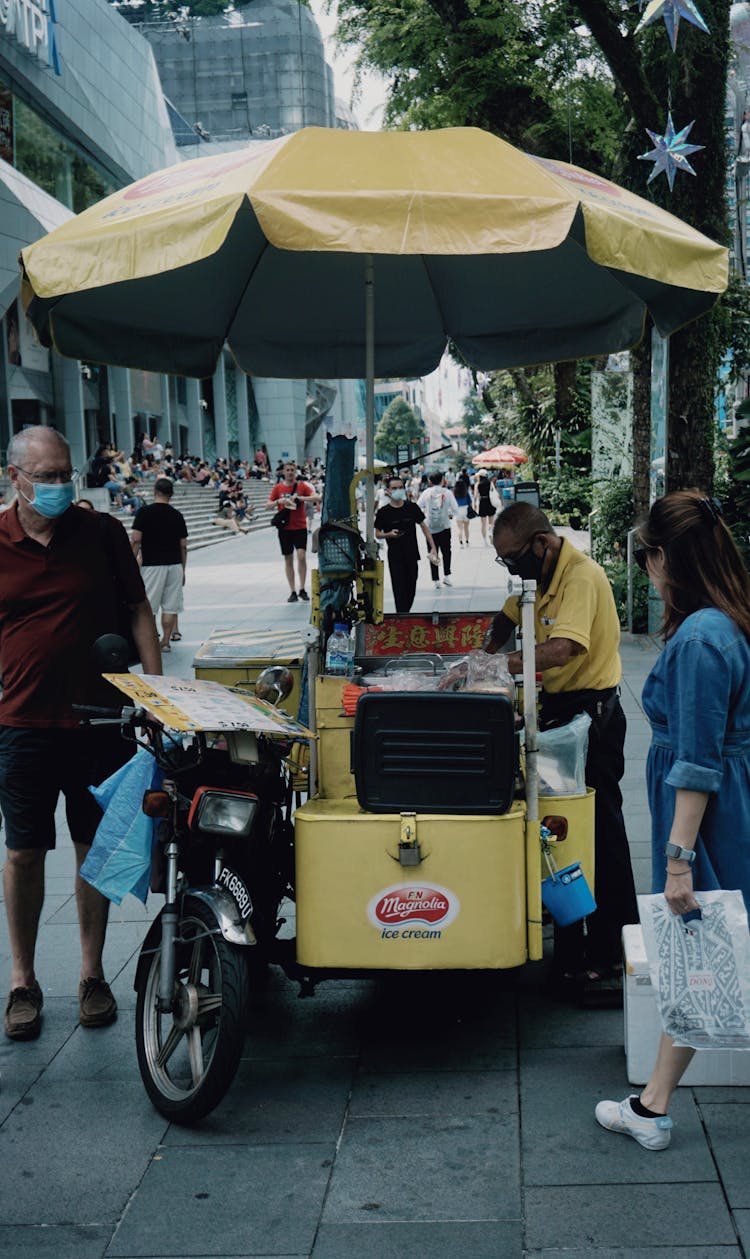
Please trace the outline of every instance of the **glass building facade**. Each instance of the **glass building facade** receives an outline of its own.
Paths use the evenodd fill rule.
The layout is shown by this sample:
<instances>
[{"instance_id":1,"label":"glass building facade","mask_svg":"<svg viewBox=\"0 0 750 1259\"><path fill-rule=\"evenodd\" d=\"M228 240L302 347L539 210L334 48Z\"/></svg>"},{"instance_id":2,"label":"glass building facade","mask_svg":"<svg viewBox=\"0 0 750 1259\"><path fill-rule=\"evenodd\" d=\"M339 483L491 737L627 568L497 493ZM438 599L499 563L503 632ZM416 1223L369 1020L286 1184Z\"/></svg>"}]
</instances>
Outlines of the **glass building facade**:
<instances>
[{"instance_id":1,"label":"glass building facade","mask_svg":"<svg viewBox=\"0 0 750 1259\"><path fill-rule=\"evenodd\" d=\"M131 4L120 9L104 0L56 0L52 11L47 0L0 0L0 464L11 433L30 423L55 423L71 441L75 465L82 467L101 441L112 440L118 448L132 449L136 431L149 431L183 452L251 456L258 441L266 441L271 457L304 457L314 442L314 453L323 453L326 431L347 424L342 410L348 390L318 382L249 381L225 352L212 379L201 382L64 360L40 345L20 305L18 255L23 247L116 189L180 159L244 145L248 138L271 138L308 124L351 126L351 114L335 107L332 73L326 63L319 29L309 9L293 0L256 0L236 14L143 23L142 8ZM23 15L32 8L38 20L24 25ZM322 413L320 398L332 398L329 412Z\"/></svg>"}]
</instances>

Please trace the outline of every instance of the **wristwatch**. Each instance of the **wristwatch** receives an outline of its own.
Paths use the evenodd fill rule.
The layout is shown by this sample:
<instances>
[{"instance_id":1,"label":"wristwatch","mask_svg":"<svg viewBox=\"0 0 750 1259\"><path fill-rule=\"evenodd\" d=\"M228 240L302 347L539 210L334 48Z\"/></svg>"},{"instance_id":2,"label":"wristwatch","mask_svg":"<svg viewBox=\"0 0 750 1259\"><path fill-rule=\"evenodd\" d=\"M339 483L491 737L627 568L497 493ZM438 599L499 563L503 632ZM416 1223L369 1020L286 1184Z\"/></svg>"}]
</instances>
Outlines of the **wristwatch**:
<instances>
[{"instance_id":1,"label":"wristwatch","mask_svg":"<svg viewBox=\"0 0 750 1259\"><path fill-rule=\"evenodd\" d=\"M669 842L665 845L664 855L674 860L682 860L692 864L695 860L696 855L694 850L685 848L673 843Z\"/></svg>"}]
</instances>

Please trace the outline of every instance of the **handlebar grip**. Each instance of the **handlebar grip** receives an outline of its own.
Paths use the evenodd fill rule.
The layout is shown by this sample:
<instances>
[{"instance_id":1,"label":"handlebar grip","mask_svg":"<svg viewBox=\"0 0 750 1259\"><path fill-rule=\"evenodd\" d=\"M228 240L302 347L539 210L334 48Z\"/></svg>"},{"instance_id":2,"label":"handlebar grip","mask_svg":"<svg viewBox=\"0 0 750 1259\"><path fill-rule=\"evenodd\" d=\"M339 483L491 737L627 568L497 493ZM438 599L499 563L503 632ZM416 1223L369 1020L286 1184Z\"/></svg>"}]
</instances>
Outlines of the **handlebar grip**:
<instances>
[{"instance_id":1,"label":"handlebar grip","mask_svg":"<svg viewBox=\"0 0 750 1259\"><path fill-rule=\"evenodd\" d=\"M120 720L124 716L124 709L112 709L99 706L72 704L73 711L78 712L84 715L100 717L106 717Z\"/></svg>"}]
</instances>

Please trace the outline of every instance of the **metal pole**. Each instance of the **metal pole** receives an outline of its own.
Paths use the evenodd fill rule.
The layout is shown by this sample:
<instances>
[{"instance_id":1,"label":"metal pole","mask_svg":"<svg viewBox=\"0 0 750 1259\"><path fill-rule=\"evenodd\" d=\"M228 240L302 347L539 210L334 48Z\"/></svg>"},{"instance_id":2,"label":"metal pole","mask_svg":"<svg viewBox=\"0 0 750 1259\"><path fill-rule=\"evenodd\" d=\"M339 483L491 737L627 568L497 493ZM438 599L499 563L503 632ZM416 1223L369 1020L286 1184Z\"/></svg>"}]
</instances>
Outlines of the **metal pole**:
<instances>
[{"instance_id":1,"label":"metal pole","mask_svg":"<svg viewBox=\"0 0 750 1259\"><path fill-rule=\"evenodd\" d=\"M366 386L365 443L365 457L366 467L370 469L374 468L374 382L375 360L375 292L374 259L372 255L367 255L365 259L365 364ZM378 555L374 537L374 481L371 475L365 482L366 550L371 559Z\"/></svg>"},{"instance_id":2,"label":"metal pole","mask_svg":"<svg viewBox=\"0 0 750 1259\"><path fill-rule=\"evenodd\" d=\"M633 540L637 530L634 528L628 531L626 545L627 579L627 626L628 632L632 634L633 630L634 608L633 565Z\"/></svg>"},{"instance_id":3,"label":"metal pole","mask_svg":"<svg viewBox=\"0 0 750 1259\"><path fill-rule=\"evenodd\" d=\"M527 932L529 960L540 960L543 952L541 913L541 888L540 865L541 856L539 814L538 739L537 731L535 633L534 613L536 590L536 581L524 581L520 603L521 615L524 706L524 727L526 794L526 818L525 829Z\"/></svg>"}]
</instances>

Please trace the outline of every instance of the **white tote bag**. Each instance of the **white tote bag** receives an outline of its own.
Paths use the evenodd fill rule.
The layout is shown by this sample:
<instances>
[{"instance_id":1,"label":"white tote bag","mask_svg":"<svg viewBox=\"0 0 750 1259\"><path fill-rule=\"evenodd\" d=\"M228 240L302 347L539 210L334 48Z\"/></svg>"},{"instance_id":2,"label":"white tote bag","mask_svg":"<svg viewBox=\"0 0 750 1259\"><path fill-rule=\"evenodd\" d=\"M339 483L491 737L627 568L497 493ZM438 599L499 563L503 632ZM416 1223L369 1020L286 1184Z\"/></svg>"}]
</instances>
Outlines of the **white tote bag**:
<instances>
[{"instance_id":1,"label":"white tote bag","mask_svg":"<svg viewBox=\"0 0 750 1259\"><path fill-rule=\"evenodd\" d=\"M699 1049L750 1050L750 933L743 898L739 891L696 892L701 911L700 916L686 918L672 913L663 895L638 896L639 910L651 978L655 988L664 1030L677 1045Z\"/></svg>"}]
</instances>

